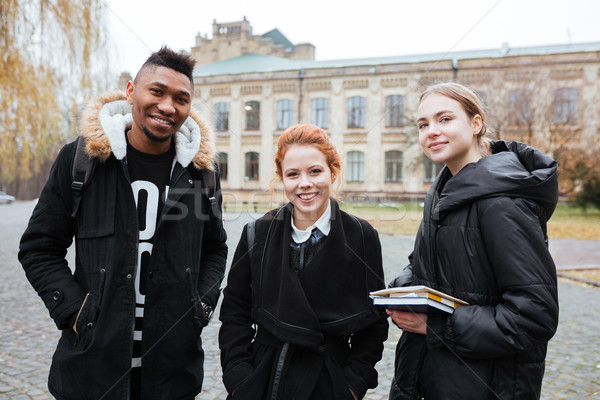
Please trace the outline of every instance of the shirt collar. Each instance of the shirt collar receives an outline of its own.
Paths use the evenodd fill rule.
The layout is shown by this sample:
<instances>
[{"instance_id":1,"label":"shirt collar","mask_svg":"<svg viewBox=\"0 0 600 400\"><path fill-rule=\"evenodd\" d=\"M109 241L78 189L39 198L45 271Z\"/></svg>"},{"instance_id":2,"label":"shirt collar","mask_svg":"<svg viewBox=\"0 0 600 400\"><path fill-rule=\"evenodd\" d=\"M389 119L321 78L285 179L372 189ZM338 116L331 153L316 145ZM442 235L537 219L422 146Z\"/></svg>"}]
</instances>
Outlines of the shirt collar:
<instances>
[{"instance_id":1,"label":"shirt collar","mask_svg":"<svg viewBox=\"0 0 600 400\"><path fill-rule=\"evenodd\" d=\"M329 234L331 226L331 202L332 201L328 200L328 205L326 210L316 222L305 230L301 230L297 228L294 224L293 219L293 213L291 217L292 235L292 240L299 244L304 242L309 239L313 229L316 227L326 236Z\"/></svg>"}]
</instances>

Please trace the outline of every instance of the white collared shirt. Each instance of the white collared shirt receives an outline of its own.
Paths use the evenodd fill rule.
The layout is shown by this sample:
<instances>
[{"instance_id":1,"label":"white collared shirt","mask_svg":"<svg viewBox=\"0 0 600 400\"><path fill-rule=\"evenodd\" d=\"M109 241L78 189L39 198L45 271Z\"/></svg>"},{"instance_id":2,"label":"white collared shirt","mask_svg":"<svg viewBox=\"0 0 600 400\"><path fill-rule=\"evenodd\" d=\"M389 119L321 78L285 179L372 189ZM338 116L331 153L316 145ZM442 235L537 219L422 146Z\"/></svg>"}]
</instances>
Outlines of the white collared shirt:
<instances>
[{"instance_id":1,"label":"white collared shirt","mask_svg":"<svg viewBox=\"0 0 600 400\"><path fill-rule=\"evenodd\" d=\"M319 218L314 224L310 226L305 230L301 230L297 228L294 224L293 213L291 217L292 235L292 239L295 243L300 244L308 240L309 239L313 229L316 227L326 236L329 234L331 226L331 203L328 199L328 206L324 213Z\"/></svg>"}]
</instances>

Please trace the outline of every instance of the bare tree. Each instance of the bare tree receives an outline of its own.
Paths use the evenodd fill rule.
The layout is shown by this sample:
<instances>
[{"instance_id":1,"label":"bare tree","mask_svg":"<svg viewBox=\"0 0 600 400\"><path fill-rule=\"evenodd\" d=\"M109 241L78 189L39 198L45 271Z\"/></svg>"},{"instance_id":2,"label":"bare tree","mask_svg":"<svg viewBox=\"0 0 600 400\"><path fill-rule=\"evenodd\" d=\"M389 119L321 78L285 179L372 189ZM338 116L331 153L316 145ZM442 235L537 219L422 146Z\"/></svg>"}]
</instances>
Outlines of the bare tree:
<instances>
[{"instance_id":1,"label":"bare tree","mask_svg":"<svg viewBox=\"0 0 600 400\"><path fill-rule=\"evenodd\" d=\"M491 136L503 140L517 140L535 147L558 159L561 176L560 189L563 194L571 194L581 186L580 182L594 173L592 152L597 151L582 141L581 130L585 121L580 110L583 100L581 92L583 83L582 72L559 65L541 65L537 66L513 64L502 66L499 70L487 73L484 77L464 76L464 82L474 88L482 98L488 113Z\"/></svg>"}]
</instances>

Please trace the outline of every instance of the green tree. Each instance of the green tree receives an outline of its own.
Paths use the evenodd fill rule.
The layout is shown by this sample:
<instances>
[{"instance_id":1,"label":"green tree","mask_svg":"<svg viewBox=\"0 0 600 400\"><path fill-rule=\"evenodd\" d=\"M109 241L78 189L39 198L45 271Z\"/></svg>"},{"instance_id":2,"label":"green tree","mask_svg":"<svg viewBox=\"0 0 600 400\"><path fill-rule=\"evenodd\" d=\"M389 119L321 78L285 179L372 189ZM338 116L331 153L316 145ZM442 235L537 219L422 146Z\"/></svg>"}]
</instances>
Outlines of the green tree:
<instances>
[{"instance_id":1,"label":"green tree","mask_svg":"<svg viewBox=\"0 0 600 400\"><path fill-rule=\"evenodd\" d=\"M79 104L92 93L105 89L109 63L106 56L106 29L104 23L104 2L97 0L0 0L0 182L8 182L31 177L49 157L53 157L57 145L73 135L73 123Z\"/></svg>"}]
</instances>

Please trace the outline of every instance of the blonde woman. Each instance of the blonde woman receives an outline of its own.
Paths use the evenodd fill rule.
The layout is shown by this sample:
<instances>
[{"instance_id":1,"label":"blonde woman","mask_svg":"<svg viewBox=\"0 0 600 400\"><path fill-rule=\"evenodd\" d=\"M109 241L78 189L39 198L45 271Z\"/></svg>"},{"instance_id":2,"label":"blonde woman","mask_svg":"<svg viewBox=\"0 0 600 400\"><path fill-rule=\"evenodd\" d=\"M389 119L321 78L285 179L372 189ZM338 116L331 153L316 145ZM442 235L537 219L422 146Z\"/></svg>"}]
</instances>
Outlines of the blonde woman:
<instances>
[{"instance_id":1,"label":"blonde woman","mask_svg":"<svg viewBox=\"0 0 600 400\"><path fill-rule=\"evenodd\" d=\"M486 124L485 113L478 98L470 89L454 82L431 86L421 95L417 116L420 143L426 156L433 161L446 164L426 195L423 220L416 238L410 264L394 282L393 286L426 285L471 303L455 310L452 315L414 314L388 310L388 314L403 332L397 347L395 371L390 399L462 400L503 399L524 400L540 398L547 344L556 331L558 320L557 284L555 266L547 247L546 222L553 213L557 200L557 163L549 157L523 143L485 140Z\"/></svg>"}]
</instances>

